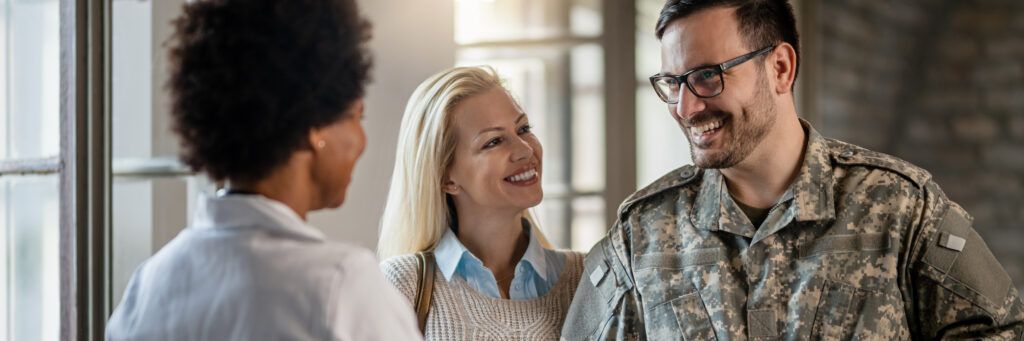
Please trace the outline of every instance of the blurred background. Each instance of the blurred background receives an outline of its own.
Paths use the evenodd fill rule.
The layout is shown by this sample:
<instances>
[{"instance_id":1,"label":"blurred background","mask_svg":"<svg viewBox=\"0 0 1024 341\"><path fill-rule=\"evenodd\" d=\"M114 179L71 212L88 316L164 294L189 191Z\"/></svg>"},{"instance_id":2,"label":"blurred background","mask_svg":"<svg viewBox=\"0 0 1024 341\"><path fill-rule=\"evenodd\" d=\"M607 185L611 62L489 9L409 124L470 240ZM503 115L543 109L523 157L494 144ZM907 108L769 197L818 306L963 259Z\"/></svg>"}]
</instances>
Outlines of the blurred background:
<instances>
[{"instance_id":1,"label":"blurred background","mask_svg":"<svg viewBox=\"0 0 1024 341\"><path fill-rule=\"evenodd\" d=\"M544 202L535 211L547 236L559 247L585 251L603 236L620 202L630 193L675 168L691 162L687 142L646 80L660 69L660 49L652 31L663 0L360 0L361 9L373 23L374 80L367 94L368 147L358 166L345 206L336 211L314 213L309 220L333 238L374 248L391 172L398 127L407 98L419 82L439 70L456 65L495 65L530 116L545 150ZM795 1L804 51L797 93L798 112L825 135L901 157L929 170L948 195L974 216L975 225L1020 289L1024 289L1024 14L1024 2L1015 0ZM75 262L66 237L76 228L60 218L70 203L62 194L67 134L76 134L68 125L68 73L77 45L67 43L82 27L70 24L69 3L85 4L83 0L0 0L0 193L0 340L54 340L68 330L67 280ZM101 315L117 304L132 270L186 226L197 194L213 190L208 180L190 173L176 162L177 142L168 130L167 65L164 43L171 33L169 21L179 14L183 0L103 0L107 82L94 83L104 91L108 120L109 154L91 162L109 165L109 218L101 236L105 250L101 273L91 275L104 293L94 309Z\"/></svg>"}]
</instances>

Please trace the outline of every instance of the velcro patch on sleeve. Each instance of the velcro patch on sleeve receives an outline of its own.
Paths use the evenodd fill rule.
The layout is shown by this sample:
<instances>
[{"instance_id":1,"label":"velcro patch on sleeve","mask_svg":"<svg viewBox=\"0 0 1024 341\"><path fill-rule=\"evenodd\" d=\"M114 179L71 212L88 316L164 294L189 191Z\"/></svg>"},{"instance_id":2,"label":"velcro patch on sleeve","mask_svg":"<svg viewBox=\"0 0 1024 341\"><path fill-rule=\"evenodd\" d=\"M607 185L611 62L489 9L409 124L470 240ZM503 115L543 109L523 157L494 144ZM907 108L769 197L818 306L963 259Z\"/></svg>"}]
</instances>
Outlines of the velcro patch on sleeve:
<instances>
[{"instance_id":1,"label":"velcro patch on sleeve","mask_svg":"<svg viewBox=\"0 0 1024 341\"><path fill-rule=\"evenodd\" d=\"M596 287L606 275L608 271L608 269L605 265L601 264L595 269L590 273L589 278L592 284Z\"/></svg>"},{"instance_id":2,"label":"velcro patch on sleeve","mask_svg":"<svg viewBox=\"0 0 1024 341\"><path fill-rule=\"evenodd\" d=\"M939 234L925 253L925 261L943 274L938 280L941 285L976 304L995 316L1004 304L1013 282L977 232L971 227L971 221L963 209L953 204L944 214L939 224Z\"/></svg>"},{"instance_id":3,"label":"velcro patch on sleeve","mask_svg":"<svg viewBox=\"0 0 1024 341\"><path fill-rule=\"evenodd\" d=\"M958 252L963 251L964 247L966 244L966 239L962 237L951 234L947 232L942 232L940 238L939 245L948 249L953 250Z\"/></svg>"}]
</instances>

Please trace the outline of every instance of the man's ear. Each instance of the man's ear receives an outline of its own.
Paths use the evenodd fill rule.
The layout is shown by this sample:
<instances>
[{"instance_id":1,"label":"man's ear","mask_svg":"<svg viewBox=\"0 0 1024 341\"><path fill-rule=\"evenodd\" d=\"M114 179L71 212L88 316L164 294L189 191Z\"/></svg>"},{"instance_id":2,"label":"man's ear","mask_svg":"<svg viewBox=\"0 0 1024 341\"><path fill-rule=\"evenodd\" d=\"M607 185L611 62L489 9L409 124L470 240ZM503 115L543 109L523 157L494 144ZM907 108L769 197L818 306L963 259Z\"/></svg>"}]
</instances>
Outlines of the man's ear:
<instances>
[{"instance_id":1,"label":"man's ear","mask_svg":"<svg viewBox=\"0 0 1024 341\"><path fill-rule=\"evenodd\" d=\"M770 73L774 81L774 89L777 94L784 94L792 92L796 74L796 67L798 62L795 49L788 43L784 42L780 44L769 54L767 59L769 63Z\"/></svg>"}]
</instances>

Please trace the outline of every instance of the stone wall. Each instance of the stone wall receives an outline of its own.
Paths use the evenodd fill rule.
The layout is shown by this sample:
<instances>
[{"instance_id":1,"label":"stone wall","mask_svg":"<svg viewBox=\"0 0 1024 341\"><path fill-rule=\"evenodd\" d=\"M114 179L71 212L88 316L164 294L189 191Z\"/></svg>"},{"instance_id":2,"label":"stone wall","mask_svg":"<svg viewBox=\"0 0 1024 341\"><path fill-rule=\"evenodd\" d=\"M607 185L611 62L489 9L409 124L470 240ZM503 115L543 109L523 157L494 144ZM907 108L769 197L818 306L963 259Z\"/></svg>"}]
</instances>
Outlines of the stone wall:
<instances>
[{"instance_id":1,"label":"stone wall","mask_svg":"<svg viewBox=\"0 0 1024 341\"><path fill-rule=\"evenodd\" d=\"M1024 0L863 0L859 1L823 0L814 10L814 31L803 33L818 44L814 54L807 56L819 74L815 77L814 120L823 134L897 156L927 169L950 198L962 205L975 218L974 225L1010 274L1018 288L1024 291Z\"/></svg>"}]
</instances>

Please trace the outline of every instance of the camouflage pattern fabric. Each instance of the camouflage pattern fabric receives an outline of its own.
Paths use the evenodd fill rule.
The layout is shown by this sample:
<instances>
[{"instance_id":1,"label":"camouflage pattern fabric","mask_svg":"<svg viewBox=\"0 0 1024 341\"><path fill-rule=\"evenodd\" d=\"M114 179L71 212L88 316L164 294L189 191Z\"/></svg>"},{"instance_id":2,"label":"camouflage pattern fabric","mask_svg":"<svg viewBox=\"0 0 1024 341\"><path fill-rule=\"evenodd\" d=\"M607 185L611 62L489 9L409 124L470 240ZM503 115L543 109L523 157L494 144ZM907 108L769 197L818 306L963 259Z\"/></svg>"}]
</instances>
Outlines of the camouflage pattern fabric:
<instances>
[{"instance_id":1,"label":"camouflage pattern fabric","mask_svg":"<svg viewBox=\"0 0 1024 341\"><path fill-rule=\"evenodd\" d=\"M1022 340L1024 333L1024 304L1011 280L971 225L971 218L960 206L949 200L925 171L897 158L820 136L807 122L801 121L808 135L803 163L792 185L759 228L752 225L730 196L723 176L718 170L681 167L634 194L621 205L617 222L586 258L584 272L563 329L564 340L681 340L838 340L975 339Z\"/></svg>"}]
</instances>

